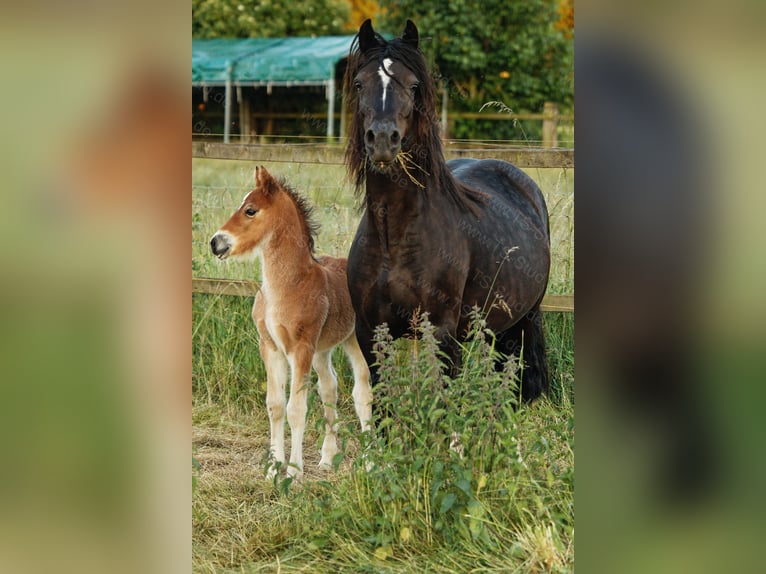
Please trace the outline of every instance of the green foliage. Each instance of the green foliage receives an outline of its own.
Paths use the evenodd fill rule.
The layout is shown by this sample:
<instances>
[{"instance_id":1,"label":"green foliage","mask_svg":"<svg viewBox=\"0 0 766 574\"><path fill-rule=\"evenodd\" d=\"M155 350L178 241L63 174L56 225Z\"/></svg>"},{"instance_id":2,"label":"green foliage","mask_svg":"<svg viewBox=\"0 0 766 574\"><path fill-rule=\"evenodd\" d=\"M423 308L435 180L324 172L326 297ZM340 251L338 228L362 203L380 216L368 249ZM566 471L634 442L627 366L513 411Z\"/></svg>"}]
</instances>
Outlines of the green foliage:
<instances>
[{"instance_id":1,"label":"green foliage","mask_svg":"<svg viewBox=\"0 0 766 574\"><path fill-rule=\"evenodd\" d=\"M479 4L462 0L444 2L429 0L398 0L381 3L384 15L380 23L380 29L395 35L400 35L407 17L415 22L421 34L420 47L435 64L439 76L448 82L451 108L455 111L477 112L488 101L501 101L515 112L541 112L545 101L558 103L562 112L573 106L573 40L570 33L559 26L558 0L489 0ZM519 127L509 122L493 122L486 127L471 121L461 122L453 137L485 137L491 132L494 139L520 139Z\"/></svg>"},{"instance_id":2,"label":"green foliage","mask_svg":"<svg viewBox=\"0 0 766 574\"><path fill-rule=\"evenodd\" d=\"M343 29L350 16L350 6L345 0L192 0L192 37L196 39L213 38L281 37L294 36L322 36L348 33Z\"/></svg>"},{"instance_id":3,"label":"green foliage","mask_svg":"<svg viewBox=\"0 0 766 574\"><path fill-rule=\"evenodd\" d=\"M350 397L351 375L348 368L339 368L341 383L338 409L342 455L337 456L335 472L320 474L309 468L303 483L279 475L272 482L263 479L268 441L268 425L262 400L254 410L225 393L226 385L247 384L235 377L211 389L207 385L195 384L195 426L199 447L193 458L199 461L193 506L195 567L199 571L257 571L368 572L461 571L570 572L573 567L574 512L573 501L574 423L571 373L557 373L556 365L572 367L565 358L551 364L552 376L566 382L556 398L545 398L516 409L518 382L515 360L506 361L504 370L495 371L494 336L476 316L472 333L463 346L463 366L452 381L445 374L431 324L424 317L415 325L420 336L414 341L392 341L384 327L378 331L376 349L381 378L374 399L388 415L382 422L386 438L359 433ZM202 301L197 301L195 339L214 338L213 327L221 328L221 346L243 361L245 357ZM321 413L317 402L310 407L306 441L307 454L321 442ZM227 321L245 328L236 298L227 298ZM571 315L563 315L562 325L545 323L563 338L571 333ZM208 368L222 358L197 343L194 351L204 353ZM571 339L560 346L572 349ZM558 353L558 342L550 350Z\"/></svg>"},{"instance_id":4,"label":"green foliage","mask_svg":"<svg viewBox=\"0 0 766 574\"><path fill-rule=\"evenodd\" d=\"M229 408L233 407L246 412L260 407L264 404L261 387L265 377L265 369L258 353L257 331L251 317L252 299L248 298L194 294L192 300L193 331L192 336L192 356L193 368L192 387L195 398L209 404L215 403Z\"/></svg>"},{"instance_id":5,"label":"green foliage","mask_svg":"<svg viewBox=\"0 0 766 574\"><path fill-rule=\"evenodd\" d=\"M379 423L378 437L362 436L363 454L355 460L355 470L344 490L323 481L295 496L312 509L302 527L312 550L330 551L328 542L337 531L349 531L369 545L369 554L382 561L409 551L440 548L472 550L476 552L515 552L515 559L531 559L518 536L531 524L544 524L555 556L547 566L564 566L565 544L573 535L572 413L564 405L562 421L544 428L525 409L517 410L518 364L513 356L505 361L505 368L499 371L493 367L499 356L494 347L494 337L477 313L469 339L464 346L464 365L453 381L445 374L433 328L425 315L417 322L418 340L406 349L394 344L385 326L377 330L375 350L381 379L376 389L376 401L387 416Z\"/></svg>"},{"instance_id":6,"label":"green foliage","mask_svg":"<svg viewBox=\"0 0 766 574\"><path fill-rule=\"evenodd\" d=\"M553 401L559 403L564 402L574 404L575 399L574 392L574 313L544 313L544 320L547 357L551 382L549 394Z\"/></svg>"}]
</instances>

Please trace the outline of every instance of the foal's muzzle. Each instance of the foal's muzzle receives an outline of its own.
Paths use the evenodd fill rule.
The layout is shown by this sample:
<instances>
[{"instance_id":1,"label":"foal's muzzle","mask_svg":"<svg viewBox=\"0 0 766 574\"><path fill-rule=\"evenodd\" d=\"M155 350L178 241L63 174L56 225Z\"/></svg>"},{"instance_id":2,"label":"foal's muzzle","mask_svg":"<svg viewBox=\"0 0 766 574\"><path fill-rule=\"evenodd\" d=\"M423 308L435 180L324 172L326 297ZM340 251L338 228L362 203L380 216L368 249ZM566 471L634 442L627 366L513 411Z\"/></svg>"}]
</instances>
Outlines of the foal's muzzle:
<instances>
[{"instance_id":1,"label":"foal's muzzle","mask_svg":"<svg viewBox=\"0 0 766 574\"><path fill-rule=\"evenodd\" d=\"M227 235L219 232L214 235L210 241L211 250L214 255L221 259L225 258L230 250L232 245Z\"/></svg>"},{"instance_id":2,"label":"foal's muzzle","mask_svg":"<svg viewBox=\"0 0 766 574\"><path fill-rule=\"evenodd\" d=\"M392 162L401 149L401 135L393 121L387 120L381 121L374 121L365 134L365 145L368 156L373 163L388 163Z\"/></svg>"}]
</instances>

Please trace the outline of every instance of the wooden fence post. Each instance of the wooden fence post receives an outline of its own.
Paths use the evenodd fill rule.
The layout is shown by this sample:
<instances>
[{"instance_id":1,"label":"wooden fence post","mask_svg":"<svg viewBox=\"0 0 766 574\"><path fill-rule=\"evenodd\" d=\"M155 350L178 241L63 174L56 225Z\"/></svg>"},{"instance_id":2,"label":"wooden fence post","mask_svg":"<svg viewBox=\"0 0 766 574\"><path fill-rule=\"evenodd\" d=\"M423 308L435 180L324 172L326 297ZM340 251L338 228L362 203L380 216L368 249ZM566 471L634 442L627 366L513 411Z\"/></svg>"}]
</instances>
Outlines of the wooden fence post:
<instances>
[{"instance_id":1,"label":"wooden fence post","mask_svg":"<svg viewBox=\"0 0 766 574\"><path fill-rule=\"evenodd\" d=\"M557 104L550 102L545 102L543 113L544 117L543 121L542 132L543 147L558 147L557 134L557 127L559 116Z\"/></svg>"},{"instance_id":2,"label":"wooden fence post","mask_svg":"<svg viewBox=\"0 0 766 574\"><path fill-rule=\"evenodd\" d=\"M239 102L240 143L246 144L250 143L251 128L250 104L245 87L244 94L241 87L237 86L237 94Z\"/></svg>"}]
</instances>

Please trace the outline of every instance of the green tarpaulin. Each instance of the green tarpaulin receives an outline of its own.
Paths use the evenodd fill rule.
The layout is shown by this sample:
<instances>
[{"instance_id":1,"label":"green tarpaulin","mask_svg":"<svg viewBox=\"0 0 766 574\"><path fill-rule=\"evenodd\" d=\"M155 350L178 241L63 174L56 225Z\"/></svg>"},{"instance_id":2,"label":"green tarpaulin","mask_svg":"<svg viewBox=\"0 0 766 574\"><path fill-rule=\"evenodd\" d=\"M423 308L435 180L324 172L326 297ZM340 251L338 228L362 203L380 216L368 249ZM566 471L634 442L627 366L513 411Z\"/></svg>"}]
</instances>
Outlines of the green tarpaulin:
<instances>
[{"instance_id":1,"label":"green tarpaulin","mask_svg":"<svg viewBox=\"0 0 766 574\"><path fill-rule=\"evenodd\" d=\"M229 80L236 85L267 84L289 85L294 84L325 84L334 78L336 64L348 54L354 36L311 37L196 40L192 40L192 80L194 85L223 85Z\"/></svg>"}]
</instances>

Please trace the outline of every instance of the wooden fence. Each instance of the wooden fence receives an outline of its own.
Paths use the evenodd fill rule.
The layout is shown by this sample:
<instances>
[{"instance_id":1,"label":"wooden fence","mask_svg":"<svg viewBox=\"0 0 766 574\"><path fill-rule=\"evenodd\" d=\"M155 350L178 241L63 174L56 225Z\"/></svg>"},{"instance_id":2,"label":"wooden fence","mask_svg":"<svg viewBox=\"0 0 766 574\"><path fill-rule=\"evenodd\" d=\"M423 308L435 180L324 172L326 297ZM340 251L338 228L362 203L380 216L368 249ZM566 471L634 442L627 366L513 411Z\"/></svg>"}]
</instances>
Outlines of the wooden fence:
<instances>
[{"instance_id":1,"label":"wooden fence","mask_svg":"<svg viewBox=\"0 0 766 574\"><path fill-rule=\"evenodd\" d=\"M317 143L283 144L228 144L212 142L192 142L192 157L260 162L284 162L329 164L344 165L343 156L345 149L342 145ZM502 147L491 148L474 146L465 142L446 146L445 153L448 159L467 156L479 158L489 158L502 159L524 168L559 168L568 169L574 167L574 150L566 148L551 149ZM192 292L209 294L253 297L260 287L257 282L241 280L192 277ZM547 294L542 301L541 310L551 312L574 312L574 294L555 295Z\"/></svg>"},{"instance_id":2,"label":"wooden fence","mask_svg":"<svg viewBox=\"0 0 766 574\"><path fill-rule=\"evenodd\" d=\"M198 142L192 142L192 157L199 158L242 160L257 162L279 162L312 163L343 165L345 146L341 144L329 144L316 142L275 144L228 144L216 142ZM525 148L499 145L495 147L478 147L466 142L456 142L445 145L445 154L448 159L470 156L479 159L491 158L505 160L523 168L559 168L570 169L574 167L574 150L570 148Z\"/></svg>"},{"instance_id":3,"label":"wooden fence","mask_svg":"<svg viewBox=\"0 0 766 574\"><path fill-rule=\"evenodd\" d=\"M252 297L259 291L260 285L256 282L252 281L212 278L192 278L192 292L219 295ZM551 295L549 294L544 297L541 307L542 311L555 312L574 312L574 295Z\"/></svg>"},{"instance_id":4,"label":"wooden fence","mask_svg":"<svg viewBox=\"0 0 766 574\"><path fill-rule=\"evenodd\" d=\"M334 139L334 122L327 119L339 117L339 130L341 138L345 137L349 120L348 111L342 111L338 114L318 111L288 112L258 111L250 111L250 99L242 97L241 88L237 88L237 100L239 104L239 113L238 118L239 134L219 134L227 144L233 136L241 143L254 143L262 138L279 137L274 132L274 121L307 122L315 127L324 125L327 130L327 141ZM441 111L441 129L443 134L450 134L455 123L464 120L521 121L530 121L541 122L541 146L550 148L558 146L558 127L561 121L571 123L574 119L574 113L560 113L557 103L545 102L542 112L536 113L527 112L516 113L501 105L501 111L492 112L492 105L487 111L471 112L449 112L444 106ZM231 118L226 116L224 109L217 112L206 109L203 123L216 119L222 121L226 125L231 125ZM200 133L199 137L209 137L213 135ZM261 127L258 131L255 127L256 123Z\"/></svg>"}]
</instances>

